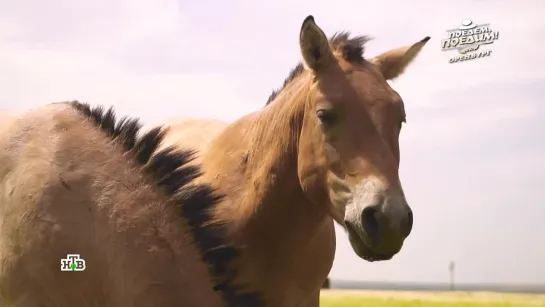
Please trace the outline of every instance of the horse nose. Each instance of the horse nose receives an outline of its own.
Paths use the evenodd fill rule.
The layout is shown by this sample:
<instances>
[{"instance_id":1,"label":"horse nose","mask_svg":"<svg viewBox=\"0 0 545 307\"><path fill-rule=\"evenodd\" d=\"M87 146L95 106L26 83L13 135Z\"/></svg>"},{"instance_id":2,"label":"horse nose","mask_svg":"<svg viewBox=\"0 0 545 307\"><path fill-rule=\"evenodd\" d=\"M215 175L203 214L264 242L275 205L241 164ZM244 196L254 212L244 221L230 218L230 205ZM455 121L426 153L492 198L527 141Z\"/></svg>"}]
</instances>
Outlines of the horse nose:
<instances>
[{"instance_id":1,"label":"horse nose","mask_svg":"<svg viewBox=\"0 0 545 307\"><path fill-rule=\"evenodd\" d=\"M374 246L397 245L405 239L411 233L413 225L413 213L411 209L405 201L393 198L382 198L381 201L374 204L363 209L361 216L361 222L364 234L371 242Z\"/></svg>"},{"instance_id":2,"label":"horse nose","mask_svg":"<svg viewBox=\"0 0 545 307\"><path fill-rule=\"evenodd\" d=\"M407 238L410 234L412 230L413 224L413 212L411 208L407 205L408 210L407 215L407 232L406 236Z\"/></svg>"},{"instance_id":3,"label":"horse nose","mask_svg":"<svg viewBox=\"0 0 545 307\"><path fill-rule=\"evenodd\" d=\"M375 207L368 207L363 210L361 218L362 226L366 236L370 239L373 245L379 244L379 223L376 217L377 212Z\"/></svg>"}]
</instances>

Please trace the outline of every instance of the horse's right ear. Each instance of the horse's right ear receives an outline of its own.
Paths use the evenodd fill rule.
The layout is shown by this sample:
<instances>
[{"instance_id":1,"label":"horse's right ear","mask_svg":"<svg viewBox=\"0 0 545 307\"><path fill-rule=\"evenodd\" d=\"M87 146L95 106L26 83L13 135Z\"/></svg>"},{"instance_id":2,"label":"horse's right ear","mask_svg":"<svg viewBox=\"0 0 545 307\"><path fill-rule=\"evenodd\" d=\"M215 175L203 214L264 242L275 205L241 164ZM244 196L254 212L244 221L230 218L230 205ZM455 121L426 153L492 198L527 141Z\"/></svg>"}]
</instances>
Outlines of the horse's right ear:
<instances>
[{"instance_id":1,"label":"horse's right ear","mask_svg":"<svg viewBox=\"0 0 545 307\"><path fill-rule=\"evenodd\" d=\"M335 59L330 47L328 39L324 33L316 24L312 15L306 17L302 25L300 33L300 47L304 65L309 69L318 74L322 70Z\"/></svg>"}]
</instances>

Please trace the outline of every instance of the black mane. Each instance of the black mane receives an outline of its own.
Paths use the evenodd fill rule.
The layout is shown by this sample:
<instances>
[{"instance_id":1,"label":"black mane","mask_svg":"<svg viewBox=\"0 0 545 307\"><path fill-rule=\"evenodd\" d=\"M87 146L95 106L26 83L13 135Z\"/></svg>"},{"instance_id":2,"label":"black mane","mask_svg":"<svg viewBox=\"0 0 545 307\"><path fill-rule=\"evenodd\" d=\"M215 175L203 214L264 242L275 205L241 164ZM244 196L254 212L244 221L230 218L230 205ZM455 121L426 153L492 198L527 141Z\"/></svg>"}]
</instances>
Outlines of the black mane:
<instances>
[{"instance_id":1,"label":"black mane","mask_svg":"<svg viewBox=\"0 0 545 307\"><path fill-rule=\"evenodd\" d=\"M334 34L329 40L332 50L340 53L345 60L352 63L357 63L364 60L363 53L364 55L365 45L371 38L367 36L360 36L350 37L350 32L343 31ZM266 103L266 106L270 104L284 88L304 71L303 63L299 62L290 72L288 76L284 81L282 87L273 91L270 95Z\"/></svg>"},{"instance_id":2,"label":"black mane","mask_svg":"<svg viewBox=\"0 0 545 307\"><path fill-rule=\"evenodd\" d=\"M142 126L138 119L125 117L117 121L113 107L105 111L103 107L99 106L92 108L88 104L70 100L68 104L103 130L107 135L121 144L126 152L132 152L138 163L152 176L156 179L157 185L163 189L180 208L182 216L188 223L195 242L201 253L203 261L208 264L213 281L215 291L220 291L228 307L258 307L262 299L259 294L251 292L244 292L232 283L237 272L228 269L228 263L238 255L238 249L226 244L225 231L222 226L209 226L205 224L211 219L210 210L222 197L216 194L210 186L205 184L189 185L193 180L200 175L200 168L186 165L194 159L194 151L177 151L172 147L162 150L154 155L164 136L160 126L140 136L138 134Z\"/></svg>"}]
</instances>

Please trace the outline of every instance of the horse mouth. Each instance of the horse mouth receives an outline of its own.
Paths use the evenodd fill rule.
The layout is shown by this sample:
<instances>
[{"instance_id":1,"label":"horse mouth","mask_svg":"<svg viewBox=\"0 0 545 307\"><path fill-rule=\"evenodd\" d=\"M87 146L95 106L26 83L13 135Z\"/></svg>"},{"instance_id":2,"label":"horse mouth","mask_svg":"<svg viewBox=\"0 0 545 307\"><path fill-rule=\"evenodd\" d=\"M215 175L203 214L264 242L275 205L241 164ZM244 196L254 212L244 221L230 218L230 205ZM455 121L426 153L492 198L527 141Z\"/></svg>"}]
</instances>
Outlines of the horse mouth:
<instances>
[{"instance_id":1,"label":"horse mouth","mask_svg":"<svg viewBox=\"0 0 545 307\"><path fill-rule=\"evenodd\" d=\"M395 254L382 254L374 250L368 239L365 235L361 235L349 222L345 222L345 226L348 233L349 240L352 247L355 253L361 258L369 262L384 261L392 259Z\"/></svg>"}]
</instances>

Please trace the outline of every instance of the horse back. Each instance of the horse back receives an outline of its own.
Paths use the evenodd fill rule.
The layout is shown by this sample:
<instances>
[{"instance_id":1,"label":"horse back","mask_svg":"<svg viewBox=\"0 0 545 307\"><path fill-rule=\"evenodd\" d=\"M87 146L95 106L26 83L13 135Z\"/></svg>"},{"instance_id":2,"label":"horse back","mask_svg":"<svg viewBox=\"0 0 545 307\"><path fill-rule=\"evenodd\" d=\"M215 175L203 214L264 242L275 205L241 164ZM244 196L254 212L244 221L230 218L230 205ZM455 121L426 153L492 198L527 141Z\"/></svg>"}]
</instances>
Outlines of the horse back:
<instances>
[{"instance_id":1,"label":"horse back","mask_svg":"<svg viewBox=\"0 0 545 307\"><path fill-rule=\"evenodd\" d=\"M219 296L211 289L207 265L201 263L190 238L183 231L177 212L153 186L134 163L128 159L119 145L67 104L52 104L23 113L4 127L0 136L0 306L35 307L112 306L173 306L186 305L219 306ZM79 254L86 262L85 272L61 272L61 261L68 254Z\"/></svg>"},{"instance_id":2,"label":"horse back","mask_svg":"<svg viewBox=\"0 0 545 307\"><path fill-rule=\"evenodd\" d=\"M161 145L162 148L173 146L180 149L193 149L197 150L197 159L200 160L199 153L206 152L212 140L224 130L228 126L225 122L213 119L203 119L187 118L183 119L173 120L165 122L164 126L167 132Z\"/></svg>"},{"instance_id":3,"label":"horse back","mask_svg":"<svg viewBox=\"0 0 545 307\"><path fill-rule=\"evenodd\" d=\"M1 126L0 135L0 300L8 306L33 306L38 299L46 306L51 306L57 303L61 306L66 306L70 303L76 303L69 291L74 290L85 297L96 295L96 301L88 304L102 304L101 297L88 282L96 276L90 276L93 271L70 275L60 271L60 258L65 258L67 253L78 250L92 258L91 247L81 243L95 241L88 229L93 229L87 214L82 208L88 208L90 191L83 184L86 179L84 173L76 174L64 171L60 158L73 156L68 148L63 148L67 137L76 134L71 132L78 120L75 112L71 112L66 105L52 104L15 115L5 113L1 116L6 119ZM65 165L81 162L76 160L68 160ZM69 284L87 285L76 289ZM58 287L59 291L47 291L52 286ZM61 301L59 296L65 296L65 302Z\"/></svg>"}]
</instances>

